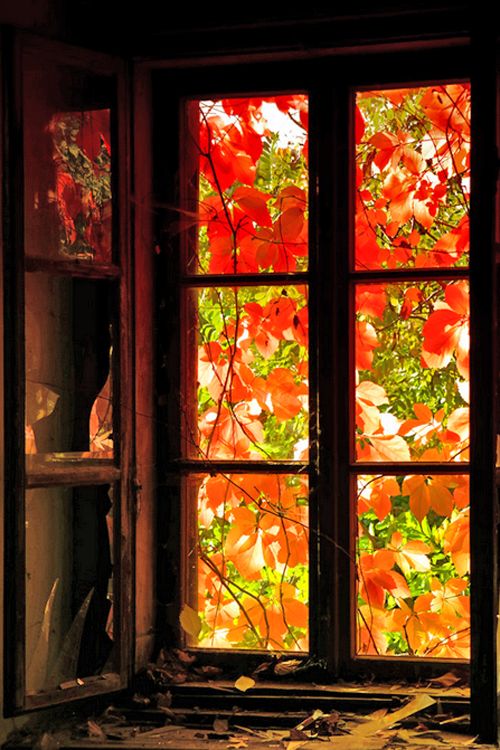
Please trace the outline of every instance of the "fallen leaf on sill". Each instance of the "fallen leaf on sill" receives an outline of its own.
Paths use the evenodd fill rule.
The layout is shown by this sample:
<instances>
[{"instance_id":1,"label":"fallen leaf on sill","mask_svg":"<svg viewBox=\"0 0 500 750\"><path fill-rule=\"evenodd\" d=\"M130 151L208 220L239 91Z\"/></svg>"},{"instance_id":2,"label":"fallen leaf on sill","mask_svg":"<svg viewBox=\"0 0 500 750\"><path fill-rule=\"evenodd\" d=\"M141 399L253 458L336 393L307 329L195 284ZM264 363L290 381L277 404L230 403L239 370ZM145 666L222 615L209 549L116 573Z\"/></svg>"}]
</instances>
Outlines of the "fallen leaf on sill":
<instances>
[{"instance_id":1,"label":"fallen leaf on sill","mask_svg":"<svg viewBox=\"0 0 500 750\"><path fill-rule=\"evenodd\" d=\"M34 750L59 750L61 744L58 738L53 734L48 732L44 732L36 741L33 746Z\"/></svg>"},{"instance_id":2,"label":"fallen leaf on sill","mask_svg":"<svg viewBox=\"0 0 500 750\"><path fill-rule=\"evenodd\" d=\"M223 734L227 733L229 728L228 720L226 719L221 719L215 718L213 724L213 728L215 732Z\"/></svg>"},{"instance_id":3,"label":"fallen leaf on sill","mask_svg":"<svg viewBox=\"0 0 500 750\"><path fill-rule=\"evenodd\" d=\"M428 683L433 686L436 685L442 687L450 687L455 684L462 681L462 677L451 671L432 679Z\"/></svg>"},{"instance_id":4,"label":"fallen leaf on sill","mask_svg":"<svg viewBox=\"0 0 500 750\"><path fill-rule=\"evenodd\" d=\"M293 741L289 742L286 746L286 750L299 750L297 749L302 748L306 745L307 741L308 740L302 740L298 741Z\"/></svg>"},{"instance_id":5,"label":"fallen leaf on sill","mask_svg":"<svg viewBox=\"0 0 500 750\"><path fill-rule=\"evenodd\" d=\"M329 714L325 715L323 719L319 723L319 734L321 735L325 734L329 736L345 733L345 722L341 719L340 715L337 711L333 711Z\"/></svg>"},{"instance_id":6,"label":"fallen leaf on sill","mask_svg":"<svg viewBox=\"0 0 500 750\"><path fill-rule=\"evenodd\" d=\"M187 604L184 604L179 617L180 624L185 633L191 636L192 638L197 639L202 627L201 619L195 610Z\"/></svg>"},{"instance_id":7,"label":"fallen leaf on sill","mask_svg":"<svg viewBox=\"0 0 500 750\"><path fill-rule=\"evenodd\" d=\"M88 736L94 738L98 738L102 740L106 740L106 735L102 729L97 723L92 720L87 720L87 726Z\"/></svg>"},{"instance_id":8,"label":"fallen leaf on sill","mask_svg":"<svg viewBox=\"0 0 500 750\"><path fill-rule=\"evenodd\" d=\"M280 662L275 665L274 670L274 674L281 676L287 675L294 672L304 663L300 660L294 659Z\"/></svg>"},{"instance_id":9,"label":"fallen leaf on sill","mask_svg":"<svg viewBox=\"0 0 500 750\"><path fill-rule=\"evenodd\" d=\"M275 663L275 660L269 660L271 661L267 661L263 662L254 669L252 673L254 675L260 674L260 673L268 671L272 668Z\"/></svg>"},{"instance_id":10,"label":"fallen leaf on sill","mask_svg":"<svg viewBox=\"0 0 500 750\"><path fill-rule=\"evenodd\" d=\"M185 664L191 664L196 661L196 655L192 655L185 651L180 649L173 649L173 652L176 658L181 662Z\"/></svg>"},{"instance_id":11,"label":"fallen leaf on sill","mask_svg":"<svg viewBox=\"0 0 500 750\"><path fill-rule=\"evenodd\" d=\"M227 747L235 750L239 750L243 748L247 748L248 747L248 743L244 740L240 738L236 737L232 737L231 739L230 737L229 743Z\"/></svg>"},{"instance_id":12,"label":"fallen leaf on sill","mask_svg":"<svg viewBox=\"0 0 500 750\"><path fill-rule=\"evenodd\" d=\"M155 701L158 708L170 708L172 703L172 695L170 691L166 691L165 693L159 692L151 696L154 701Z\"/></svg>"},{"instance_id":13,"label":"fallen leaf on sill","mask_svg":"<svg viewBox=\"0 0 500 750\"><path fill-rule=\"evenodd\" d=\"M256 685L255 680L249 677L245 676L241 676L234 682L234 687L241 692L245 692Z\"/></svg>"},{"instance_id":14,"label":"fallen leaf on sill","mask_svg":"<svg viewBox=\"0 0 500 750\"><path fill-rule=\"evenodd\" d=\"M411 699L409 703L397 710L388 714L384 717L371 720L364 724L353 729L353 735L366 737L389 727L395 723L421 711L436 703L435 699L425 694L420 694Z\"/></svg>"},{"instance_id":15,"label":"fallen leaf on sill","mask_svg":"<svg viewBox=\"0 0 500 750\"><path fill-rule=\"evenodd\" d=\"M144 707L148 706L152 703L149 697L142 695L138 693L135 693L132 698L132 702L136 705Z\"/></svg>"}]
</instances>

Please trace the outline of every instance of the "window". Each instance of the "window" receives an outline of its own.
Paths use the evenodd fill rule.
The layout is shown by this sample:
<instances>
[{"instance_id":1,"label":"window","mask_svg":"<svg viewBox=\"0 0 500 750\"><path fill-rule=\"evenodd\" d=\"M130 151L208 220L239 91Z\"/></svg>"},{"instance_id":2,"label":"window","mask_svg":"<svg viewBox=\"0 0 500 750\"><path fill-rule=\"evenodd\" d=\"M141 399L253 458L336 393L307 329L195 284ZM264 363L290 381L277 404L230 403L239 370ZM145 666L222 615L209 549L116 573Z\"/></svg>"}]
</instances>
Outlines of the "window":
<instances>
[{"instance_id":1,"label":"window","mask_svg":"<svg viewBox=\"0 0 500 750\"><path fill-rule=\"evenodd\" d=\"M198 508L197 534L185 573L186 591L193 591L201 620L200 646L226 648L263 648L307 650L309 565L308 522L309 375L308 370L308 241L307 96L299 94L264 98L191 102L186 106L191 128L185 142L200 155L196 165L193 212L201 214L196 231L186 237L185 258L187 278L183 288L183 409L182 433L184 457L193 461L183 489L188 527L194 508Z\"/></svg>"},{"instance_id":2,"label":"window","mask_svg":"<svg viewBox=\"0 0 500 750\"><path fill-rule=\"evenodd\" d=\"M160 386L165 404L160 454L167 457L165 504L165 567L179 577L165 590L166 620L175 629L181 613L180 639L208 660L247 663L245 653L275 649L327 660L329 676L352 677L371 671L378 675L428 675L474 658L475 607L483 585L470 569L469 512L478 519L469 485L480 487L477 447L469 455L469 290L477 270L477 257L468 262L470 213L476 208L471 178L471 95L467 69L454 60L454 74L437 54L429 68L403 56L397 77L394 61L373 57L374 72L367 74L367 60L346 70L337 62L324 62L321 81L315 63L233 72L213 67L205 89L187 73L178 73L174 89L170 72L156 72L153 79L157 123L154 161L158 200L172 208L159 225L158 283L162 317ZM180 142L180 161L173 167L165 141ZM473 384L473 431L482 405ZM474 327L471 347L479 347L480 332ZM473 640L471 653L470 598L473 602ZM176 174L180 188L167 177Z\"/></svg>"},{"instance_id":3,"label":"window","mask_svg":"<svg viewBox=\"0 0 500 750\"><path fill-rule=\"evenodd\" d=\"M125 184L118 157L123 158L123 131L116 99L122 67L96 57L88 59L66 49L20 38L17 49L20 76L13 101L22 121L18 132L10 131L13 147L23 157L12 168L10 188L21 202L11 206L10 252L6 257L7 299L7 349L16 377L7 380L8 396L6 404L8 482L7 486L8 632L16 639L10 644L7 680L10 712L125 687L129 665L129 638L124 622L129 607L131 584L125 572L130 563L128 507L132 415L124 408L130 400L130 328L129 267L122 209Z\"/></svg>"},{"instance_id":4,"label":"window","mask_svg":"<svg viewBox=\"0 0 500 750\"><path fill-rule=\"evenodd\" d=\"M493 82L472 68L465 47L406 52L345 50L318 58L214 65L202 69L152 62L139 65L134 81L134 200L127 204L130 149L122 62L20 37L13 51L6 35L4 53L15 74L6 73L3 200L6 379L6 697L10 714L125 687L133 666L145 666L156 646L184 645L203 662L237 664L240 671L275 649L316 667L324 680L353 679L370 673L381 679L424 678L455 666L470 667L472 723L485 741L496 729L496 525L493 464L493 270L491 262ZM467 393L467 295L470 299L471 385ZM151 556L157 552L156 581Z\"/></svg>"}]
</instances>

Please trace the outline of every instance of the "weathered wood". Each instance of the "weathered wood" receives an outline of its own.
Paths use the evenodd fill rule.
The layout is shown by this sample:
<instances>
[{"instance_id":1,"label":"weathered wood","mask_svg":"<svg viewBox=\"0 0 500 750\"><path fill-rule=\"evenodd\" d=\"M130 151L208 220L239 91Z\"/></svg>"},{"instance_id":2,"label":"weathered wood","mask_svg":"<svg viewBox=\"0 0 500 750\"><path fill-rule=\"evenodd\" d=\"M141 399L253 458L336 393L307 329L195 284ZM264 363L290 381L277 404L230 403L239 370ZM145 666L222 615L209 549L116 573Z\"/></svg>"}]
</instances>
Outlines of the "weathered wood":
<instances>
[{"instance_id":1,"label":"weathered wood","mask_svg":"<svg viewBox=\"0 0 500 750\"><path fill-rule=\"evenodd\" d=\"M134 482L136 495L135 518L135 547L133 552L135 559L135 670L144 667L150 658L154 647L156 572L156 495L155 491L156 471L156 430L154 366L155 346L154 297L154 266L152 196L150 75L139 67L134 74L134 139L135 157L134 190L135 194L134 215L134 265L135 355L134 359L136 476Z\"/></svg>"},{"instance_id":2,"label":"weathered wood","mask_svg":"<svg viewBox=\"0 0 500 750\"><path fill-rule=\"evenodd\" d=\"M120 480L121 474L121 470L112 464L107 466L105 465L96 464L89 466L84 465L76 466L70 463L66 464L54 464L48 463L44 468L38 467L27 474L25 483L27 489L39 487L62 486L70 486L110 484Z\"/></svg>"},{"instance_id":3,"label":"weathered wood","mask_svg":"<svg viewBox=\"0 0 500 750\"><path fill-rule=\"evenodd\" d=\"M71 276L75 278L108 279L119 278L121 273L119 266L111 264L104 264L81 260L54 260L41 257L25 256L25 270L29 272L42 272L56 275Z\"/></svg>"},{"instance_id":4,"label":"weathered wood","mask_svg":"<svg viewBox=\"0 0 500 750\"><path fill-rule=\"evenodd\" d=\"M3 148L8 169L6 212L5 275L8 280L5 297L6 353L9 369L6 385L6 432L8 439L6 462L6 578L8 590L6 641L6 711L13 713L115 690L126 685L131 670L132 592L132 527L133 409L131 260L128 219L129 193L128 144L128 117L123 63L111 58L54 44L20 33L14 45L5 44L9 74L4 77L9 88L6 104L8 128ZM108 103L112 111L112 150L113 238L115 265L26 257L23 230L23 171L29 168L22 156L24 111L21 84L27 54L36 55L41 65L71 66L116 79L117 91ZM104 279L119 292L112 294L114 443L115 457L100 459L74 454L64 460L44 463L41 456L30 457L25 467L24 406L25 357L24 306L24 271L28 274L42 272L77 278ZM115 485L113 528L114 567L113 572L115 617L113 630L119 675L85 680L77 687L26 695L25 654L26 644L25 621L26 617L25 570L26 561L24 491L31 488L72 486L81 490L74 500L76 530L93 528L96 536L86 544L75 533L73 606L78 607L78 592L84 588L84 578L90 570L96 572L91 586L99 592L93 610L94 636L87 627L87 636L106 639L107 586L110 566L106 517L106 490L94 503L88 485ZM87 400L101 387L102 365L110 346L107 325L101 338L96 341L86 368L87 380L79 392L80 420L73 436L75 449L80 452L88 440ZM78 314L85 312L76 296L71 336L91 336L93 332L78 324ZM90 656L86 647L89 664L80 664L82 671L98 669L99 655ZM80 347L82 357L86 348Z\"/></svg>"},{"instance_id":5,"label":"weathered wood","mask_svg":"<svg viewBox=\"0 0 500 750\"><path fill-rule=\"evenodd\" d=\"M26 694L24 699L25 703L25 710L31 710L75 700L82 700L91 697L117 691L123 688L123 683L119 674L111 673L106 673L101 675L80 680L82 685L70 685L54 690L49 690L35 694Z\"/></svg>"}]
</instances>

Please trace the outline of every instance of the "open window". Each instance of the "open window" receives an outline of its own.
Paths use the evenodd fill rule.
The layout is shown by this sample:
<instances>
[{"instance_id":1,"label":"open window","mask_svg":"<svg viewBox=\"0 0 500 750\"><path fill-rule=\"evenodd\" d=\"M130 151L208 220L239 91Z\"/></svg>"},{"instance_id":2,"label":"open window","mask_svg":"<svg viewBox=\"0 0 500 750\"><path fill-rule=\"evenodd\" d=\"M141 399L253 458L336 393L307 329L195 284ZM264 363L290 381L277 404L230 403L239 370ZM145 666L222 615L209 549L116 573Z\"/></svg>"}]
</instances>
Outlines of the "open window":
<instances>
[{"instance_id":1,"label":"open window","mask_svg":"<svg viewBox=\"0 0 500 750\"><path fill-rule=\"evenodd\" d=\"M489 514L494 512L493 453L489 434L488 467L478 447L484 404L478 386L481 347L488 346L478 309L481 286L477 244L480 236L477 160L481 152L471 133L481 116L466 63L435 54L423 67L408 55L391 64L382 56L358 64L354 59L348 73L336 62L323 63L331 74L320 78L314 63L232 72L214 67L205 92L196 78L178 72L174 90L170 72L154 73L156 189L159 202L169 207L158 227L161 244L157 285L161 306L160 385L163 402L160 452L167 460L164 526L167 551L163 564L175 586L164 588L166 621L203 660L248 665L271 650L325 666L325 679L353 679L369 671L380 679L423 678L458 665L467 672L472 658L472 687L478 688L475 660L481 648L480 610L485 585L480 546L495 544L482 524L476 498L488 491ZM180 161L172 162L169 139L179 142ZM175 186L167 177L172 168L178 176Z\"/></svg>"},{"instance_id":2,"label":"open window","mask_svg":"<svg viewBox=\"0 0 500 750\"><path fill-rule=\"evenodd\" d=\"M130 267L125 217L126 178L123 167L124 160L123 71L121 63L19 36L13 51L17 79L5 107L11 116L7 136L7 250L5 255L6 351L10 365L6 388L6 555L7 562L6 631L8 635L6 695L10 712L124 688L130 667L131 603L129 507L132 433L130 358Z\"/></svg>"},{"instance_id":3,"label":"open window","mask_svg":"<svg viewBox=\"0 0 500 750\"><path fill-rule=\"evenodd\" d=\"M147 62L136 76L133 264L127 218L129 152L122 62L24 38L11 49L6 35L3 49L16 74L4 92L6 116L4 189L6 408L6 696L10 713L123 688L132 669L134 605L139 626L138 666L152 655L152 601L157 598L156 644L194 649L200 660L246 666L277 650L315 668L328 682L374 674L381 680L421 679L458 665L470 670L472 725L488 741L496 730L496 512L493 441L493 273L491 249L494 86L470 66L467 49L350 54L252 65L215 65L202 71ZM158 528L157 587L147 560ZM146 313L155 295L156 381L153 376L153 324ZM132 600L134 557L141 578ZM149 502L133 504L141 483ZM133 459L145 470L136 481ZM469 329L471 385L467 387Z\"/></svg>"}]
</instances>

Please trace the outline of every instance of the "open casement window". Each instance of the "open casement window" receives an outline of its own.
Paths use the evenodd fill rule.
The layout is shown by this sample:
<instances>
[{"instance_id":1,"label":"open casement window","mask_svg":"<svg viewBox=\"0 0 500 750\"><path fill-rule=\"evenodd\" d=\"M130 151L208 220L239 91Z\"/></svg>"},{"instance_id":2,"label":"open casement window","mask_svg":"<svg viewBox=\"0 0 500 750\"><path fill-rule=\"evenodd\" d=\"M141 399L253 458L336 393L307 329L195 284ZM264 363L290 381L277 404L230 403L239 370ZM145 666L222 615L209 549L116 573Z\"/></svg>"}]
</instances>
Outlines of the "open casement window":
<instances>
[{"instance_id":1,"label":"open casement window","mask_svg":"<svg viewBox=\"0 0 500 750\"><path fill-rule=\"evenodd\" d=\"M463 58L435 55L425 66L411 58L350 60L349 73L336 62L281 68L209 71L210 89L201 90L199 76L179 75L173 90L171 73L154 73L156 198L171 209L158 228L163 237L157 280L162 323L160 395L163 430L159 452L168 459L163 522L168 531L165 569L179 573L174 587L161 593L181 642L206 663L239 664L242 672L275 651L320 669L325 680L355 678L370 673L378 679L423 679L457 667L471 675L473 724L488 737L495 719L481 719L479 691L490 695L492 716L496 711L495 625L496 592L494 527L495 505L491 370L481 374L480 349L492 350L490 235L480 221L491 222L491 204L478 196L484 154L474 135L482 118L491 116L480 103ZM180 160L176 164L165 141L178 137ZM487 657L492 665L488 678L478 674ZM482 293L488 300L486 313L479 311Z\"/></svg>"},{"instance_id":2,"label":"open casement window","mask_svg":"<svg viewBox=\"0 0 500 750\"><path fill-rule=\"evenodd\" d=\"M6 142L7 196L5 272L6 386L6 650L6 705L13 712L124 688L130 667L131 605L129 504L132 436L130 341L131 306L125 211L126 185L122 63L20 36L13 49L15 81L6 104L10 117Z\"/></svg>"}]
</instances>

